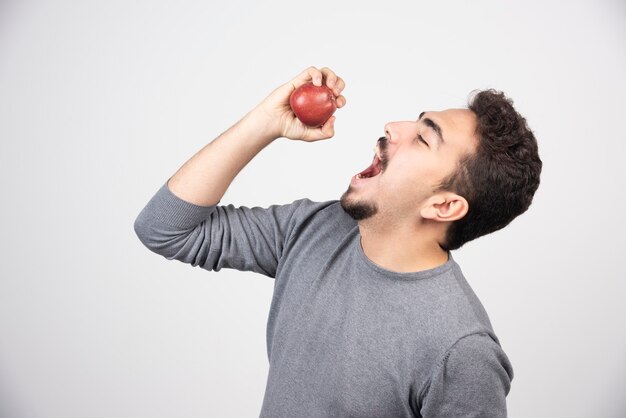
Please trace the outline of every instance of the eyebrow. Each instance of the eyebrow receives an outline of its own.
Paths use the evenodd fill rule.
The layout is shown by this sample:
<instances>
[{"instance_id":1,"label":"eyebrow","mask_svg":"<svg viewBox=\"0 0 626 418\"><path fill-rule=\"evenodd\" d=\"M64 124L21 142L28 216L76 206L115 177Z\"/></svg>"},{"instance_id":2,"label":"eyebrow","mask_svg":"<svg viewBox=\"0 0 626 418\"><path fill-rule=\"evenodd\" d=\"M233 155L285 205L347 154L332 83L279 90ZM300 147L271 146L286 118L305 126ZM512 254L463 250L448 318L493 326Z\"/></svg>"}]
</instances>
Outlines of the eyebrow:
<instances>
[{"instance_id":1,"label":"eyebrow","mask_svg":"<svg viewBox=\"0 0 626 418\"><path fill-rule=\"evenodd\" d=\"M442 132L441 127L435 122L432 119L428 118L424 118L423 121L425 125L434 130L441 143L445 143ZM426 112L421 112L419 116L418 121L422 121L422 118Z\"/></svg>"}]
</instances>

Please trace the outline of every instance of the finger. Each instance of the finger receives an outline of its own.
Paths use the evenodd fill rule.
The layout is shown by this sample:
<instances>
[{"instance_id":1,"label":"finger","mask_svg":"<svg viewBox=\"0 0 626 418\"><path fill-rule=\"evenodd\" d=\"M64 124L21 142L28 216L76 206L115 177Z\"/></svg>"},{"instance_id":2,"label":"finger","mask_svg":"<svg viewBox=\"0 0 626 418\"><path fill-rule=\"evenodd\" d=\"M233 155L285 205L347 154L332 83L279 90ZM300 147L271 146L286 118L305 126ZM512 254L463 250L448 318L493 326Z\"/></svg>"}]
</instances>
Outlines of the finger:
<instances>
[{"instance_id":1,"label":"finger","mask_svg":"<svg viewBox=\"0 0 626 418\"><path fill-rule=\"evenodd\" d=\"M339 96L345 87L345 83L343 79L339 77L338 77L334 87L333 92L336 95L334 96Z\"/></svg>"},{"instance_id":2,"label":"finger","mask_svg":"<svg viewBox=\"0 0 626 418\"><path fill-rule=\"evenodd\" d=\"M315 67L312 66L304 70L291 81L294 88L298 88L302 85L312 81L314 85L321 86L322 82L323 75L321 71Z\"/></svg>"},{"instance_id":3,"label":"finger","mask_svg":"<svg viewBox=\"0 0 626 418\"><path fill-rule=\"evenodd\" d=\"M323 135L322 139L323 138L330 138L335 135L334 134L334 123L336 119L337 118L333 115L328 119L320 129L320 131Z\"/></svg>"},{"instance_id":4,"label":"finger","mask_svg":"<svg viewBox=\"0 0 626 418\"><path fill-rule=\"evenodd\" d=\"M346 103L346 98L342 95L341 95L336 98L335 102L337 106L337 108L342 108Z\"/></svg>"},{"instance_id":5,"label":"finger","mask_svg":"<svg viewBox=\"0 0 626 418\"><path fill-rule=\"evenodd\" d=\"M326 67L325 67L321 69L322 74L323 74L326 81L326 85L331 89L334 89L335 86L337 81L337 77L335 73L333 71Z\"/></svg>"},{"instance_id":6,"label":"finger","mask_svg":"<svg viewBox=\"0 0 626 418\"><path fill-rule=\"evenodd\" d=\"M312 66L307 71L309 75L309 81L312 81L315 86L322 86L323 74L318 68Z\"/></svg>"}]
</instances>

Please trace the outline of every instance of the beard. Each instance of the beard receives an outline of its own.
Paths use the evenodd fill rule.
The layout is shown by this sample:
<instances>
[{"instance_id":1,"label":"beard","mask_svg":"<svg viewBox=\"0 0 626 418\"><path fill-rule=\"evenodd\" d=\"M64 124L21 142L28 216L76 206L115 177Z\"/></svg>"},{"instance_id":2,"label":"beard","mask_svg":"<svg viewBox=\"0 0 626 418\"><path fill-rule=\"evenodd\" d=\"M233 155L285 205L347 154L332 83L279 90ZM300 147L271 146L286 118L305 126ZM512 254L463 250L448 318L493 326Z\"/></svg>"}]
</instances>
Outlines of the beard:
<instances>
[{"instance_id":1,"label":"beard","mask_svg":"<svg viewBox=\"0 0 626 418\"><path fill-rule=\"evenodd\" d=\"M378 213L378 206L374 203L370 203L362 201L354 201L350 200L349 196L352 191L352 186L349 186L346 192L341 196L340 201L341 206L346 213L355 220L358 221L370 218ZM386 170L388 163L387 149L388 145L388 141L386 137L380 137L378 140L378 145L381 151L380 163L382 172Z\"/></svg>"},{"instance_id":2,"label":"beard","mask_svg":"<svg viewBox=\"0 0 626 418\"><path fill-rule=\"evenodd\" d=\"M352 186L349 186L347 191L341 196L340 201L341 206L346 213L355 220L358 221L370 218L371 217L378 213L378 208L375 204L371 203L355 201L351 201L348 196L350 194Z\"/></svg>"}]
</instances>

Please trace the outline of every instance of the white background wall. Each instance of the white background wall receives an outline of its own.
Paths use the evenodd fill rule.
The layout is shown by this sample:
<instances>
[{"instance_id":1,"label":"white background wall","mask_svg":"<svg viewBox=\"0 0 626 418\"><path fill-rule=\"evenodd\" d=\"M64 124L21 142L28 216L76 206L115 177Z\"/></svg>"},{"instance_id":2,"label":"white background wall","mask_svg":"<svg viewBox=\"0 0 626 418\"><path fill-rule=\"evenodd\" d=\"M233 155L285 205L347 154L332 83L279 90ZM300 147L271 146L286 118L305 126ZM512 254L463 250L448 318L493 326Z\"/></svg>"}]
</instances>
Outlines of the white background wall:
<instances>
[{"instance_id":1,"label":"white background wall","mask_svg":"<svg viewBox=\"0 0 626 418\"><path fill-rule=\"evenodd\" d=\"M3 185L0 211L0 416L13 418L68 417L258 417L268 368L264 332L274 282L266 277L234 271L209 272L165 259L146 250L133 233L133 221L152 195L191 155L237 120L276 87L310 65L329 66L346 80L347 106L338 112L335 139L311 144L279 140L263 151L238 177L221 202L248 206L287 203L304 196L317 200L338 199L352 175L369 165L374 144L387 121L413 119L422 111L464 106L471 89L495 87L510 95L537 135L544 164L542 183L531 208L507 228L469 244L454 255L485 306L516 372L508 402L510 417L623 417L625 413L626 335L625 233L626 5L623 1L470 1L353 2L233 1L27 1L0 1L0 173Z\"/></svg>"}]
</instances>

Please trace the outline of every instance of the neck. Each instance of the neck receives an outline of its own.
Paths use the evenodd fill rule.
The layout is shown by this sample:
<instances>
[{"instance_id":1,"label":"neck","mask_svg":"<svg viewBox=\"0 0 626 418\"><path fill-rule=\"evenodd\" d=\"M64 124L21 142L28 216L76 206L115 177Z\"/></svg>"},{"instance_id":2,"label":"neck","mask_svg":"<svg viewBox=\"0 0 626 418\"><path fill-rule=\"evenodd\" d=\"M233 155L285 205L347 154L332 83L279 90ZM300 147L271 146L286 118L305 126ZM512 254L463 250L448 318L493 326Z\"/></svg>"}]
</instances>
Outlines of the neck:
<instances>
[{"instance_id":1,"label":"neck","mask_svg":"<svg viewBox=\"0 0 626 418\"><path fill-rule=\"evenodd\" d=\"M361 238L361 245L366 256L373 262L384 269L400 273L421 271L431 269L446 263L449 257L448 252L440 247L437 241L435 231L424 228L409 228L395 227L383 228L359 222L359 227Z\"/></svg>"}]
</instances>

